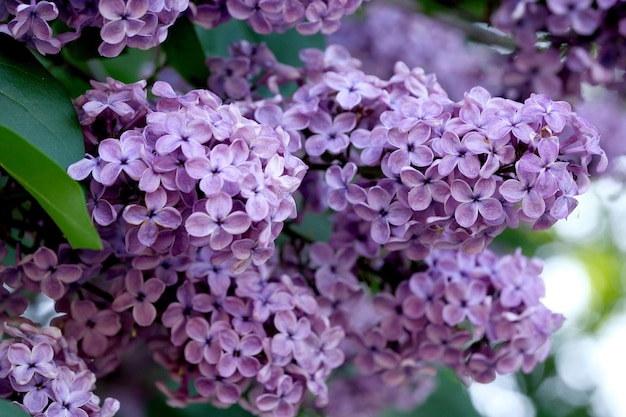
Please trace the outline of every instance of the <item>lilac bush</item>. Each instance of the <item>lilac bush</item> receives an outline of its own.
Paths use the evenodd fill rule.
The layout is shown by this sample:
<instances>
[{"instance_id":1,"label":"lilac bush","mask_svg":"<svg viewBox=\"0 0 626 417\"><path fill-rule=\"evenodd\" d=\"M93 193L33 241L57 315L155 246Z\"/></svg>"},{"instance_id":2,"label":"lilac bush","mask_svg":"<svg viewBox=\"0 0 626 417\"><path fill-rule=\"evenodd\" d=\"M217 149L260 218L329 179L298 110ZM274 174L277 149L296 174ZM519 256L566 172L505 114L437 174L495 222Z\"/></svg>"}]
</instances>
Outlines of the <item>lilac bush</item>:
<instances>
[{"instance_id":1,"label":"lilac bush","mask_svg":"<svg viewBox=\"0 0 626 417\"><path fill-rule=\"evenodd\" d=\"M100 250L72 248L62 235L45 235L46 218L24 226L23 241L9 240L13 262L3 244L0 298L4 338L0 343L0 397L13 401L33 416L112 417L120 407L116 399L101 400L93 393L96 379L112 374L120 366L125 352L141 341L170 380L155 383L174 407L204 402L223 408L236 404L259 416L294 417L303 407L328 415L375 415L382 407L412 408L430 394L438 367L448 367L465 383L487 383L504 374L532 371L550 353L551 337L565 318L543 305L542 260L523 255L521 249L506 255L488 247L501 232L523 226L542 231L573 214L577 196L589 190L592 174L603 172L609 164L597 129L562 100L560 60L548 51L534 51L534 34L545 29L555 39L568 38L567 67L582 80L593 72L573 71L572 59L601 28L606 14L620 8L616 2L555 2L503 2L493 18L499 28L512 30L521 51L510 67L533 76L528 86L520 74L503 74L503 95L474 84L452 98L433 73L398 60L389 73L372 74L368 65L339 44L300 50L301 67L280 63L266 45L241 40L229 46L229 56L208 58L206 85L189 86L158 73L153 79L125 83L110 77L90 81L90 88L72 101L84 136L85 157L68 165L67 174L87 190L87 210L104 246ZM336 32L343 16L355 13L361 1L185 1L101 0L98 4L0 1L0 31L45 54L56 54L88 28L99 29L98 54L111 58L130 48L151 49L166 41L169 27L184 16L205 29L221 25L231 18L241 20L261 35L293 28L303 34ZM27 294L41 292L54 301L56 315L47 327L24 318ZM330 235L320 241L301 231L314 215L330 227ZM546 64L538 73L525 53L540 55ZM540 90L554 85L554 99ZM366 405L360 403L363 393L369 393Z\"/></svg>"}]
</instances>

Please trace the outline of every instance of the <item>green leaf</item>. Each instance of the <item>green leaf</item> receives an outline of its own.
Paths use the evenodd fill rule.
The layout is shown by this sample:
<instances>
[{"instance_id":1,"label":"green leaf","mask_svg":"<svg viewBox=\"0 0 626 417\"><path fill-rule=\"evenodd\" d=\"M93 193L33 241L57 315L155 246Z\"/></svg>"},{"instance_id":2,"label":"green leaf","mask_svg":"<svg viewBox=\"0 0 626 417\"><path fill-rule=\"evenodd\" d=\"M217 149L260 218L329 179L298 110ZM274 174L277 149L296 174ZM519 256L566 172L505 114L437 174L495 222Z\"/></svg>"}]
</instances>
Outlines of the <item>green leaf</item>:
<instances>
[{"instance_id":1,"label":"green leaf","mask_svg":"<svg viewBox=\"0 0 626 417\"><path fill-rule=\"evenodd\" d=\"M5 417L29 417L29 414L7 400L0 399L0 416Z\"/></svg>"},{"instance_id":2,"label":"green leaf","mask_svg":"<svg viewBox=\"0 0 626 417\"><path fill-rule=\"evenodd\" d=\"M65 90L22 43L0 34L0 110L0 126L4 126L29 142L64 169L74 162L84 157L84 141L81 128L71 101Z\"/></svg>"},{"instance_id":3,"label":"green leaf","mask_svg":"<svg viewBox=\"0 0 626 417\"><path fill-rule=\"evenodd\" d=\"M179 18L173 26L169 29L167 39L162 45L167 57L167 64L173 68L188 82L192 85L205 85L209 76L209 71L206 65L204 52L202 46L194 29L193 23L188 18Z\"/></svg>"},{"instance_id":4,"label":"green leaf","mask_svg":"<svg viewBox=\"0 0 626 417\"><path fill-rule=\"evenodd\" d=\"M50 216L65 235L73 248L101 249L102 245L99 236L92 223L86 208L86 203L83 191L79 184L70 177L63 168L19 134L3 126L0 126L0 165L33 196Z\"/></svg>"}]
</instances>

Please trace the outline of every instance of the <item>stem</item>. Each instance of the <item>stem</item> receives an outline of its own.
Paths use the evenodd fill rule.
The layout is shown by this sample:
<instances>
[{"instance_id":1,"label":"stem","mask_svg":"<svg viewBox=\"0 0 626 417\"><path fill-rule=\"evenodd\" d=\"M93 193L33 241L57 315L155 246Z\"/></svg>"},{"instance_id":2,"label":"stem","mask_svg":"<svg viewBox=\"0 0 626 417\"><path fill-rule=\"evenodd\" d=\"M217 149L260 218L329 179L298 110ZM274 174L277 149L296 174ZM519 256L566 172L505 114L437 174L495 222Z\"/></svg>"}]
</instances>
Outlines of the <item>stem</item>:
<instances>
[{"instance_id":1,"label":"stem","mask_svg":"<svg viewBox=\"0 0 626 417\"><path fill-rule=\"evenodd\" d=\"M99 296L103 299L112 303L114 301L114 297L109 293L89 282L86 282L82 284L81 288L82 288L90 292L95 295Z\"/></svg>"}]
</instances>

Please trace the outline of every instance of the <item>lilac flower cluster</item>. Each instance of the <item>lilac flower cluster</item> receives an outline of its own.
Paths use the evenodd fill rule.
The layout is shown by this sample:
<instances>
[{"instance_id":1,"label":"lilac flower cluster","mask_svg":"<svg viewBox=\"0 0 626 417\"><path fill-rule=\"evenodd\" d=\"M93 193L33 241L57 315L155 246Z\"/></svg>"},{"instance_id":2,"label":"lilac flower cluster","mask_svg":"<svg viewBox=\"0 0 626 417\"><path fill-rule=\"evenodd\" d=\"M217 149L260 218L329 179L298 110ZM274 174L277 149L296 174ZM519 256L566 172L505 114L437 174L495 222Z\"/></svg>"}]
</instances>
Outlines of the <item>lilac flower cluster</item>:
<instances>
[{"instance_id":1,"label":"lilac flower cluster","mask_svg":"<svg viewBox=\"0 0 626 417\"><path fill-rule=\"evenodd\" d=\"M484 88L472 88L459 102L453 102L432 76L398 62L393 76L387 81L365 74L343 48L332 46L324 52L308 50L304 54L309 74L306 84L295 93L292 100L284 104L283 127L290 132L305 123L310 134L302 138L307 164L324 170L323 176L314 177L313 184L305 184L304 191L326 190L326 207L367 225L373 245L384 245L390 250L404 250L411 246L410 257L421 260L431 247L463 247L465 251L478 252L506 227L516 227L520 221L541 230L568 216L576 205L574 196L586 190L589 184L589 168L593 161L601 172L608 164L596 129L574 113L568 103L535 94L522 103L491 96ZM262 102L257 112L270 107Z\"/></svg>"},{"instance_id":2,"label":"lilac flower cluster","mask_svg":"<svg viewBox=\"0 0 626 417\"><path fill-rule=\"evenodd\" d=\"M76 104L82 107L83 124L97 128L99 120L110 116L108 125L123 125L125 118L135 121L145 116L145 127L121 131L119 138L107 138L97 143L97 155L90 155L70 167L68 171L77 181L91 177L89 205L94 222L103 227L114 225L125 229L125 250L134 254L159 254L177 256L187 252L190 247L200 248L206 246L229 257L235 257L242 269L253 260L252 253L268 259L284 220L295 216L295 201L291 195L298 187L307 168L302 161L288 151L289 137L283 130L261 125L242 116L235 105L224 105L218 97L206 90L195 90L179 97L166 82L157 82L151 92L159 98L153 110L149 109L144 92L131 97L131 91L136 92L138 85L123 86L109 79L109 84L94 84L95 90L86 93Z\"/></svg>"},{"instance_id":3,"label":"lilac flower cluster","mask_svg":"<svg viewBox=\"0 0 626 417\"><path fill-rule=\"evenodd\" d=\"M234 57L207 63L216 67L242 63L242 71L224 71L223 98L206 89L178 92L166 81L155 81L148 99L147 83L97 82L74 102L85 133L86 157L68 167L69 175L89 188L88 209L105 246L101 251L73 250L67 244L42 246L18 255L14 266L0 268L0 288L7 287L1 302L13 303L24 288L53 298L58 316L52 322L96 377L108 375L119 366L124 352L135 340L144 340L154 359L178 385L157 384L174 407L205 401L223 407L236 403L260 416L294 417L303 403L335 410L328 384L338 368L354 366L368 379L382 381L388 389L406 389L411 398L391 394L375 397L411 406L425 397L432 385L432 363L452 367L464 381L489 382L496 374L531 370L549 352L549 338L563 320L539 303L543 293L540 262L517 253L500 258L485 248L498 233L521 222L543 229L568 216L576 205L574 197L588 188L591 164L601 171L607 163L595 128L572 112L569 104L536 94L522 103L490 95L484 88L474 87L455 103L432 75L398 62L389 80L366 74L343 47L302 51L303 69L280 67L264 48L241 43L231 48ZM328 241L313 242L294 227L305 215L322 211L334 229ZM290 99L280 95L280 83L295 82L300 85ZM48 348L37 348L37 362L51 363ZM275 95L261 98L254 90L262 85ZM21 315L24 306L15 304L6 317Z\"/></svg>"},{"instance_id":4,"label":"lilac flower cluster","mask_svg":"<svg viewBox=\"0 0 626 417\"><path fill-rule=\"evenodd\" d=\"M361 0L316 0L288 1L230 0L189 2L189 0L164 0L160 1L138 0L102 0L95 3L83 0L68 2L4 0L0 3L0 32L26 43L43 55L59 53L64 45L81 37L87 28L98 28L101 41L98 51L104 57L117 57L126 47L146 50L165 42L169 29L177 19L186 15L195 23L206 28L212 28L233 18L246 21L252 29L259 33L282 32L294 26L300 33L309 35L320 32L326 34L333 32L340 26L340 20L344 15L353 14L361 4ZM59 29L57 22L62 22L65 29Z\"/></svg>"},{"instance_id":5,"label":"lilac flower cluster","mask_svg":"<svg viewBox=\"0 0 626 417\"><path fill-rule=\"evenodd\" d=\"M505 374L522 370L527 373L547 357L550 347L549 336L560 327L564 316L550 312L539 300L546 294L540 276L542 265L538 259L528 259L519 252L501 257L488 250L475 255L452 250L435 250L426 258L424 270L412 273L409 279L401 282L393 292L385 291L362 300L366 305L359 308L377 312L364 318L353 315L346 318L350 321L347 333L354 341L356 347L352 352L356 366L363 375L376 375L389 387L404 386L408 380L418 382L434 370L429 368L436 363L452 368L463 381L491 382L497 374ZM393 272L380 270L381 276Z\"/></svg>"},{"instance_id":6,"label":"lilac flower cluster","mask_svg":"<svg viewBox=\"0 0 626 417\"><path fill-rule=\"evenodd\" d=\"M622 0L551 0L539 1L505 0L493 15L491 21L494 26L512 35L516 44L516 49L510 56L511 60L503 79L509 97L524 98L532 92L538 92L555 97L570 95L579 96L581 81L596 85L601 84L620 90L624 89L622 73L625 67L626 51L623 46L626 35L626 6Z\"/></svg>"},{"instance_id":7,"label":"lilac flower cluster","mask_svg":"<svg viewBox=\"0 0 626 417\"><path fill-rule=\"evenodd\" d=\"M111 417L119 410L119 401L107 397L101 406L100 400L93 392L95 384L95 376L88 368L86 364L76 353L75 347L62 335L61 330L55 327L40 328L25 322L15 328L4 322L4 332L13 338L0 342L0 397L12 400L33 416L50 417Z\"/></svg>"}]
</instances>

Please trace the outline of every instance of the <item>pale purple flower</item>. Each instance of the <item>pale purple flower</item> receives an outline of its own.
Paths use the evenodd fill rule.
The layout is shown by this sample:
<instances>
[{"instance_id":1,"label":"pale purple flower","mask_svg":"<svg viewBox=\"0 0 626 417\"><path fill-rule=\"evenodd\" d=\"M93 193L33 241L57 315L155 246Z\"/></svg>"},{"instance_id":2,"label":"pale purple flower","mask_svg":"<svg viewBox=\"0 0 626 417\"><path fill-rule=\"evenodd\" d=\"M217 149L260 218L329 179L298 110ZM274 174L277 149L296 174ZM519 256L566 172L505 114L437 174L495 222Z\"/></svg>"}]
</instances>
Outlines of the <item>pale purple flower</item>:
<instances>
[{"instance_id":1,"label":"pale purple flower","mask_svg":"<svg viewBox=\"0 0 626 417\"><path fill-rule=\"evenodd\" d=\"M433 201L444 203L450 195L450 187L448 183L443 180L443 176L438 173L438 169L436 165L431 165L424 173L411 167L407 167L401 170L400 175L402 183L409 187L408 199L408 203L412 210L417 211L422 211L429 207Z\"/></svg>"},{"instance_id":2,"label":"pale purple flower","mask_svg":"<svg viewBox=\"0 0 626 417\"><path fill-rule=\"evenodd\" d=\"M161 126L164 130L163 135L158 138L155 145L155 149L159 154L164 155L170 153L179 148L187 158L204 155L205 149L202 145L211 139L212 133L208 121L197 118L191 118L188 114L171 112L164 115Z\"/></svg>"},{"instance_id":3,"label":"pale purple flower","mask_svg":"<svg viewBox=\"0 0 626 417\"><path fill-rule=\"evenodd\" d=\"M546 205L544 198L537 187L536 184L537 175L528 171L522 170L518 172L517 179L508 179L499 187L499 192L506 201L513 203L522 201L521 208L522 212L531 219L537 219L545 213Z\"/></svg>"},{"instance_id":4,"label":"pale purple flower","mask_svg":"<svg viewBox=\"0 0 626 417\"><path fill-rule=\"evenodd\" d=\"M272 417L294 417L298 410L297 406L303 398L304 392L304 388L300 381L293 381L292 377L288 375L282 375L279 379L275 393L265 393L256 398L255 404L260 411L267 413L272 412Z\"/></svg>"},{"instance_id":5,"label":"pale purple flower","mask_svg":"<svg viewBox=\"0 0 626 417\"><path fill-rule=\"evenodd\" d=\"M281 356L288 356L297 349L297 345L302 343L309 335L311 331L311 325L309 321L305 316L298 319L293 311L280 311L274 317L274 325L279 332L272 337L271 347L273 352Z\"/></svg>"},{"instance_id":6,"label":"pale purple flower","mask_svg":"<svg viewBox=\"0 0 626 417\"><path fill-rule=\"evenodd\" d=\"M543 122L547 124L553 134L557 134L562 132L565 126L570 119L572 113L570 104L564 101L553 101L546 95L533 93L529 98L525 100L522 109L522 114L531 117L535 119L540 116Z\"/></svg>"},{"instance_id":7,"label":"pale purple flower","mask_svg":"<svg viewBox=\"0 0 626 417\"><path fill-rule=\"evenodd\" d=\"M11 375L20 386L26 384L37 374L47 378L55 378L59 371L53 362L54 354L53 348L47 343L37 343L32 348L22 343L14 343L9 346L7 353L7 358L11 365Z\"/></svg>"},{"instance_id":8,"label":"pale purple flower","mask_svg":"<svg viewBox=\"0 0 626 417\"><path fill-rule=\"evenodd\" d=\"M202 317L193 317L186 321L185 330L190 340L186 344L184 350L184 356L187 361L193 364L198 364L203 361L215 365L219 362L222 351L218 337L220 333L226 330L232 329L229 323L221 320L215 321L210 324Z\"/></svg>"},{"instance_id":9,"label":"pale purple flower","mask_svg":"<svg viewBox=\"0 0 626 417\"><path fill-rule=\"evenodd\" d=\"M146 193L145 198L145 206L134 204L126 206L123 212L123 217L126 222L132 225L139 226L137 233L137 237L144 246L150 247L156 242L160 228L169 229L176 229L182 223L182 217L180 212L174 207L167 206L168 201L167 192L162 188L158 188L154 193Z\"/></svg>"},{"instance_id":10,"label":"pale purple flower","mask_svg":"<svg viewBox=\"0 0 626 417\"><path fill-rule=\"evenodd\" d=\"M503 210L501 202L497 199L493 197L497 187L496 180L492 177L490 178L479 178L472 188L465 181L458 179L453 181L450 188L451 195L453 199L460 203L456 208L454 212L455 219L460 226L468 228L476 224L479 214L486 220L492 221L500 218L503 214Z\"/></svg>"},{"instance_id":11,"label":"pale purple flower","mask_svg":"<svg viewBox=\"0 0 626 417\"><path fill-rule=\"evenodd\" d=\"M52 382L52 390L54 394L53 401L46 411L46 417L88 417L89 415L83 407L88 408L90 401L94 395L91 391L93 383L93 375L89 370L82 371L76 374L67 368L61 375Z\"/></svg>"},{"instance_id":12,"label":"pale purple flower","mask_svg":"<svg viewBox=\"0 0 626 417\"><path fill-rule=\"evenodd\" d=\"M281 311L285 311L293 309L294 305L294 300L292 295L283 288L283 286L275 283L269 283L256 292L246 291L237 291L237 294L241 296L250 296L253 300L253 318L260 322L265 322L269 318L271 314Z\"/></svg>"},{"instance_id":13,"label":"pale purple flower","mask_svg":"<svg viewBox=\"0 0 626 417\"><path fill-rule=\"evenodd\" d=\"M105 22L100 31L100 35L104 41L99 48L99 52L104 56L110 57L118 55L126 45L127 37L132 37L138 34L146 26L146 22L145 18L150 5L148 0L106 0L99 2L98 9Z\"/></svg>"},{"instance_id":14,"label":"pale purple flower","mask_svg":"<svg viewBox=\"0 0 626 417\"><path fill-rule=\"evenodd\" d=\"M333 326L323 329L320 333L312 332L303 344L295 345L294 356L299 364L305 369L309 371L317 370L320 366L324 366L330 369L334 369L340 366L344 363L345 357L344 351L339 347L345 336L345 330L340 326Z\"/></svg>"},{"instance_id":15,"label":"pale purple flower","mask_svg":"<svg viewBox=\"0 0 626 417\"><path fill-rule=\"evenodd\" d=\"M114 184L120 174L124 171L132 180L139 180L144 171L147 167L146 163L141 159L141 149L146 146L142 136L136 132L132 131L125 131L119 140L115 139L106 139L99 143L98 152L101 159L105 163L100 173L100 177L102 184L109 186Z\"/></svg>"},{"instance_id":16,"label":"pale purple flower","mask_svg":"<svg viewBox=\"0 0 626 417\"><path fill-rule=\"evenodd\" d=\"M233 240L233 236L241 234L247 231L251 224L251 219L244 211L233 211L233 200L229 195L223 192L219 192L207 198L204 207L206 211L198 211L191 214L185 222L185 227L187 231L191 236L200 237L210 237L209 246L214 250L220 250L226 248Z\"/></svg>"},{"instance_id":17,"label":"pale purple flower","mask_svg":"<svg viewBox=\"0 0 626 417\"><path fill-rule=\"evenodd\" d=\"M482 326L486 325L488 320L489 308L486 303L487 291L487 286L482 282L475 279L468 283L461 281L455 281L448 284L445 289L445 295L447 302L443 309L442 314L445 323L452 326L462 323L467 318L476 326Z\"/></svg>"},{"instance_id":18,"label":"pale purple flower","mask_svg":"<svg viewBox=\"0 0 626 417\"><path fill-rule=\"evenodd\" d=\"M325 112L320 112L312 116L308 127L314 134L307 138L305 142L305 148L308 155L315 156L319 156L327 151L332 154L336 155L345 151L350 143L350 140L347 134L356 126L357 119L355 114L351 112L346 112L338 114L333 120L329 114Z\"/></svg>"},{"instance_id":19,"label":"pale purple flower","mask_svg":"<svg viewBox=\"0 0 626 417\"><path fill-rule=\"evenodd\" d=\"M357 106L364 98L369 99L373 99L379 96L381 92L378 88L374 86L365 74L358 70L354 69L343 74L331 71L324 73L324 81L328 86L337 91L336 101L344 110L350 110Z\"/></svg>"},{"instance_id":20,"label":"pale purple flower","mask_svg":"<svg viewBox=\"0 0 626 417\"><path fill-rule=\"evenodd\" d=\"M516 169L518 172L525 171L537 175L536 182L536 186L538 191L542 197L550 197L559 189L559 182L565 179L568 174L567 169L568 162L558 160L559 154L559 143L558 138L554 137L540 139L537 151L539 155L532 153L528 153L522 156L517 164Z\"/></svg>"},{"instance_id":21,"label":"pale purple flower","mask_svg":"<svg viewBox=\"0 0 626 417\"><path fill-rule=\"evenodd\" d=\"M11 386L16 392L25 393L22 401L27 410L33 415L40 413L47 407L51 398L53 398L52 385L53 380L36 373L32 379L27 383L22 385L22 384L15 383L11 379Z\"/></svg>"},{"instance_id":22,"label":"pale purple flower","mask_svg":"<svg viewBox=\"0 0 626 417\"><path fill-rule=\"evenodd\" d=\"M262 351L262 346L261 339L254 334L250 334L240 337L234 330L228 329L219 333L219 341L223 352L217 364L217 369L220 375L224 377L232 376L237 370L243 377L252 377L256 375L260 368L260 361L254 356Z\"/></svg>"},{"instance_id":23,"label":"pale purple flower","mask_svg":"<svg viewBox=\"0 0 626 417\"><path fill-rule=\"evenodd\" d=\"M223 190L224 182L236 183L241 175L239 169L233 165L234 157L231 147L223 143L221 143L212 148L207 156L202 155L193 157L189 159L185 162L185 168L188 175L192 178L200 180L199 186L206 196L211 196Z\"/></svg>"},{"instance_id":24,"label":"pale purple flower","mask_svg":"<svg viewBox=\"0 0 626 417\"><path fill-rule=\"evenodd\" d=\"M503 166L511 164L515 161L515 149L512 145L507 134L497 139L492 139L476 132L470 132L464 138L467 147L469 151L477 155L486 154L487 158L480 168L479 175L483 178L489 178L499 170Z\"/></svg>"},{"instance_id":25,"label":"pale purple flower","mask_svg":"<svg viewBox=\"0 0 626 417\"><path fill-rule=\"evenodd\" d=\"M476 178L480 172L480 162L476 154L468 149L465 137L461 139L453 132L447 131L442 134L441 139L437 142L438 146L437 148L441 157L439 161L438 168L439 173L444 176L450 174L456 167L464 175L469 178Z\"/></svg>"},{"instance_id":26,"label":"pale purple flower","mask_svg":"<svg viewBox=\"0 0 626 417\"><path fill-rule=\"evenodd\" d=\"M418 124L407 133L392 128L388 133L388 142L397 149L392 152L389 158L389 162L392 172L399 174L402 169L411 165L418 167L427 167L431 165L434 157L432 150L427 145L431 135L431 128L425 124Z\"/></svg>"},{"instance_id":27,"label":"pale purple flower","mask_svg":"<svg viewBox=\"0 0 626 417\"><path fill-rule=\"evenodd\" d=\"M412 214L411 210L405 207L398 201L393 201L392 196L388 191L378 186L374 186L369 189L367 195L367 202L355 205L355 211L362 219L372 222L371 231L371 236L374 241L382 245L389 240L391 233L390 225L398 226L403 224L411 218Z\"/></svg>"},{"instance_id":28,"label":"pale purple flower","mask_svg":"<svg viewBox=\"0 0 626 417\"><path fill-rule=\"evenodd\" d=\"M127 103L132 100L133 96L131 90L111 91L96 90L94 89L85 94L86 101L82 106L83 111L85 111L86 115L94 119L99 115L107 110L110 110L114 113L123 118L127 118L135 114L135 109Z\"/></svg>"},{"instance_id":29,"label":"pale purple flower","mask_svg":"<svg viewBox=\"0 0 626 417\"><path fill-rule=\"evenodd\" d=\"M239 184L241 188L241 195L247 199L245 203L246 212L252 221L259 222L265 219L270 213L270 209L278 205L276 193L270 188L266 182L265 175L259 163L253 163L241 168L245 171L246 167L250 172L245 173L240 180Z\"/></svg>"},{"instance_id":30,"label":"pale purple flower","mask_svg":"<svg viewBox=\"0 0 626 417\"><path fill-rule=\"evenodd\" d=\"M421 122L433 127L439 127L442 123L442 115L444 108L442 104L436 100L425 97L416 98L409 96L405 96L400 99L398 109L401 120L397 123L397 127L403 131L408 131Z\"/></svg>"},{"instance_id":31,"label":"pale purple flower","mask_svg":"<svg viewBox=\"0 0 626 417\"><path fill-rule=\"evenodd\" d=\"M325 181L329 188L327 200L329 207L336 211L343 211L349 204L353 204L365 201L366 197L365 191L359 186L351 183L357 173L358 168L355 163L349 162L342 167L338 165L334 165L328 168L325 173Z\"/></svg>"}]
</instances>

